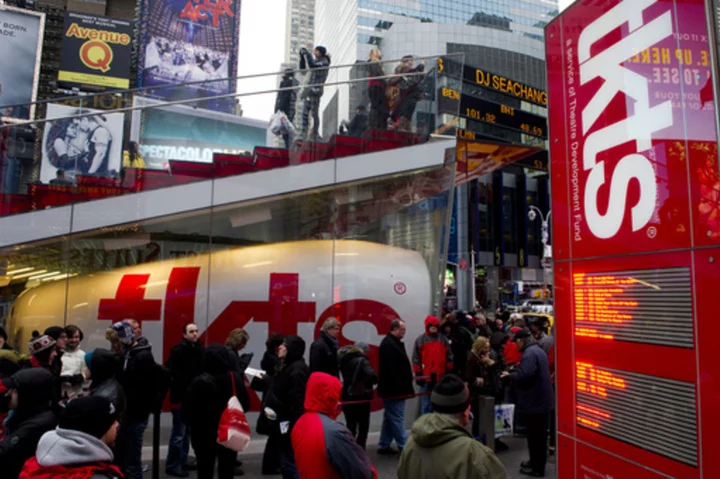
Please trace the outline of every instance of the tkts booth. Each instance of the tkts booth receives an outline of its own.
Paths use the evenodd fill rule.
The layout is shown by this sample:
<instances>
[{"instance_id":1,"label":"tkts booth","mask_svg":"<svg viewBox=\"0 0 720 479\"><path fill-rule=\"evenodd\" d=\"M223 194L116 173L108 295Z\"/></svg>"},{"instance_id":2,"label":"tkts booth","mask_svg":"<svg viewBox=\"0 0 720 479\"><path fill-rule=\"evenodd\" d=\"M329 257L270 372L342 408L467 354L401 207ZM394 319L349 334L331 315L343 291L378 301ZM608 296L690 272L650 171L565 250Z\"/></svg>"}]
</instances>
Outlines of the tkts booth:
<instances>
[{"instance_id":1,"label":"tkts booth","mask_svg":"<svg viewBox=\"0 0 720 479\"><path fill-rule=\"evenodd\" d=\"M557 413L559 478L592 478L719 477L720 456L717 452L720 424L720 371L717 365L717 283L720 278L720 204L714 70L717 58L711 7L702 0L580 0L546 27L550 130L557 356Z\"/></svg>"}]
</instances>

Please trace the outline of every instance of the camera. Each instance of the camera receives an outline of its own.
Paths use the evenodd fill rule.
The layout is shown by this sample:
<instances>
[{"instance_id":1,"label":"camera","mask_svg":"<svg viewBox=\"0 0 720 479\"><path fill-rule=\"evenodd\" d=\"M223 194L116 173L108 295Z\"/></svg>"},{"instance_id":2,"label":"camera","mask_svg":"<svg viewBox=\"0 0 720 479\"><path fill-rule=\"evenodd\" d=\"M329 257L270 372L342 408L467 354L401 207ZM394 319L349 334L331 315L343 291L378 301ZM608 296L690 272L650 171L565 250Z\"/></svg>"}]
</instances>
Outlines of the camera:
<instances>
[{"instance_id":1,"label":"camera","mask_svg":"<svg viewBox=\"0 0 720 479\"><path fill-rule=\"evenodd\" d=\"M304 47L301 47L299 51L299 52L301 55L305 55L305 54L309 53L308 49Z\"/></svg>"}]
</instances>

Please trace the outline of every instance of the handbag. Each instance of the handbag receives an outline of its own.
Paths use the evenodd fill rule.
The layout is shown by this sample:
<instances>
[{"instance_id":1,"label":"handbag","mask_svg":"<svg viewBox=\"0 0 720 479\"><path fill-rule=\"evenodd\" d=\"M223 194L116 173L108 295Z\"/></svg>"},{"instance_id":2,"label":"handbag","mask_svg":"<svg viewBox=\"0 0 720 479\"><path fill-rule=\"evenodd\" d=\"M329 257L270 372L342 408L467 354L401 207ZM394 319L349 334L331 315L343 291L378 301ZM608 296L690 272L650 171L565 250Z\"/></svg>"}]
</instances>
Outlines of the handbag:
<instances>
[{"instance_id":1,"label":"handbag","mask_svg":"<svg viewBox=\"0 0 720 479\"><path fill-rule=\"evenodd\" d=\"M237 393L234 374L231 371L232 391L232 395L228 401L227 405L221 416L218 427L218 434L217 443L231 450L238 452L244 451L247 447L250 441L251 430L244 411L237 397Z\"/></svg>"}]
</instances>

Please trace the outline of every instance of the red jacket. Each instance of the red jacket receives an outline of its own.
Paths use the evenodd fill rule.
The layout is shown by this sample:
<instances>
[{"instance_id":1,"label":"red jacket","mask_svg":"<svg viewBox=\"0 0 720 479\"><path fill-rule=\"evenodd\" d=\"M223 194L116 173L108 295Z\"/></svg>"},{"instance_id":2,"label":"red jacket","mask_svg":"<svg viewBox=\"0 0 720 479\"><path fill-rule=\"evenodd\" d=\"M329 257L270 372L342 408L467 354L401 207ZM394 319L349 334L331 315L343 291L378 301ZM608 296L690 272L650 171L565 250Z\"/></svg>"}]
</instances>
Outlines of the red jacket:
<instances>
[{"instance_id":1,"label":"red jacket","mask_svg":"<svg viewBox=\"0 0 720 479\"><path fill-rule=\"evenodd\" d=\"M335 421L341 396L342 384L338 378L322 372L314 372L310 377L307 386L304 405L305 412L293 427L291 435L293 450L295 455L297 468L301 479L377 479L377 474L364 450L357 445L350 432L341 424Z\"/></svg>"},{"instance_id":2,"label":"red jacket","mask_svg":"<svg viewBox=\"0 0 720 479\"><path fill-rule=\"evenodd\" d=\"M417 375L423 376L436 375L438 380L445 374L453 369L453 358L451 349L447 339L440 332L440 323L437 317L429 316L425 320L425 334L419 336L415 342L413 354L413 372ZM430 326L436 326L438 330L437 334L431 335L427 333Z\"/></svg>"},{"instance_id":3,"label":"red jacket","mask_svg":"<svg viewBox=\"0 0 720 479\"><path fill-rule=\"evenodd\" d=\"M36 458L32 457L25 464L19 476L19 479L53 479L57 478L64 479L90 479L96 474L101 474L111 478L123 478L121 471L115 466L111 464L102 462L72 466L56 465L58 466L43 467L38 464Z\"/></svg>"},{"instance_id":4,"label":"red jacket","mask_svg":"<svg viewBox=\"0 0 720 479\"><path fill-rule=\"evenodd\" d=\"M503 355L505 360L506 365L509 366L519 363L523 354L519 351L516 343L512 341L515 333L521 329L517 327L510 328L511 335L510 340L506 343L503 351Z\"/></svg>"}]
</instances>

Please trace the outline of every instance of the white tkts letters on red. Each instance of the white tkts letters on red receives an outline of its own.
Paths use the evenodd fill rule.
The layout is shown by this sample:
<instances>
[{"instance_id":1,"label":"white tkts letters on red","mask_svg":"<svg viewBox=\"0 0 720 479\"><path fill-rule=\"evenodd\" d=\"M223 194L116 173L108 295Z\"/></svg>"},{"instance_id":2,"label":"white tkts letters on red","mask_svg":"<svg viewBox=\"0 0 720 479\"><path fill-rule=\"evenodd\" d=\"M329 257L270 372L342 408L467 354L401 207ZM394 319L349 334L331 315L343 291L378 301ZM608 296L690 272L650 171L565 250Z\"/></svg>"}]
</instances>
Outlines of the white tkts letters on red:
<instances>
[{"instance_id":1,"label":"white tkts letters on red","mask_svg":"<svg viewBox=\"0 0 720 479\"><path fill-rule=\"evenodd\" d=\"M624 219L629 185L632 179L636 179L640 186L640 199L631 209L632 230L637 231L647 225L654 213L657 197L657 186L654 167L647 158L639 153L651 148L652 134L672 125L672 106L670 101L651 107L648 80L641 75L625 68L620 64L638 52L647 49L673 34L672 17L669 10L648 23L643 22L643 11L658 0L624 0L584 29L580 35L578 46L581 85L586 84L599 77L605 81L582 111L583 136L587 134L615 96L621 92L634 101L631 109L634 114L594 132L586 138L583 154L583 169L589 172L585 186L584 207L587 225L593 235L602 239L613 238L621 228ZM629 141L635 141L637 153L628 155L619 160L612 174L607 211L604 215L599 213L598 192L605 182L605 161L596 162L598 154ZM624 24L629 28L629 35L598 54L591 56L591 48L597 41Z\"/></svg>"}]
</instances>

